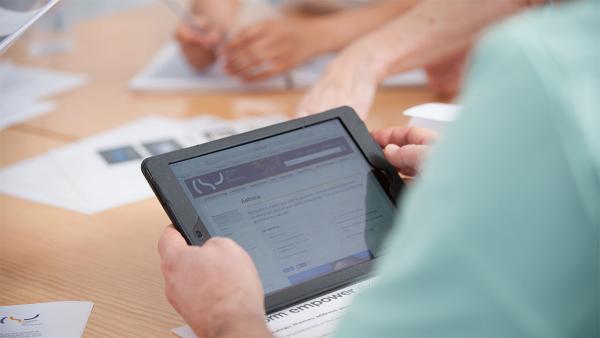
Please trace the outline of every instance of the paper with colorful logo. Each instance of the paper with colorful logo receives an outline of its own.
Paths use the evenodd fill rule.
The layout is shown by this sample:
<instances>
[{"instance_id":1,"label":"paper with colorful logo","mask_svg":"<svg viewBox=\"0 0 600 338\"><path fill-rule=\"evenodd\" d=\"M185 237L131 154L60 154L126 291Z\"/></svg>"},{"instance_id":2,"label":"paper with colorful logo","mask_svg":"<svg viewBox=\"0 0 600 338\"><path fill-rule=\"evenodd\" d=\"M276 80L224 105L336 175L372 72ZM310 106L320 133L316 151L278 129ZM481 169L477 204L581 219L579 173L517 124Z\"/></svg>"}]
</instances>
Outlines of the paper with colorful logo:
<instances>
[{"instance_id":1,"label":"paper with colorful logo","mask_svg":"<svg viewBox=\"0 0 600 338\"><path fill-rule=\"evenodd\" d=\"M31 304L4 306L0 306L0 338L22 338L31 337L54 338L80 338L83 334L90 314L93 307L93 302L77 301L63 301L61 302L54 302Z\"/></svg>"}]
</instances>

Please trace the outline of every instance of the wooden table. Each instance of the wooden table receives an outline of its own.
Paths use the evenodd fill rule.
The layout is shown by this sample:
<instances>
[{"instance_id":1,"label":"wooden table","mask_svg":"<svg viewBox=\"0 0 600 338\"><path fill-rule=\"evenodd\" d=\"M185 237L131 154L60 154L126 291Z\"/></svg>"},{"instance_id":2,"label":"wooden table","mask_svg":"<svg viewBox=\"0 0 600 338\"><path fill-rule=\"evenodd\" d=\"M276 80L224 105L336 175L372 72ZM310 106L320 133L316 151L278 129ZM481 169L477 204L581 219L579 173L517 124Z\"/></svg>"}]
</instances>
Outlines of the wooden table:
<instances>
[{"instance_id":1,"label":"wooden table","mask_svg":"<svg viewBox=\"0 0 600 338\"><path fill-rule=\"evenodd\" d=\"M184 323L165 300L156 247L158 237L169 220L153 198L89 216L3 195L0 199L0 305L5 305L64 300L87 300L95 303L85 333L85 337L145 337L172 336L169 330ZM7 55L16 62L89 74L89 84L56 98L58 107L56 111L0 132L0 165L5 166L45 152L81 138L149 114L157 114L175 117L187 117L208 112L226 118L235 118L246 114L291 113L302 93L297 91L248 94L135 94L127 90L127 81L146 64L170 36L176 23L159 6L153 5L87 21L75 27L75 49L67 54L39 59L28 58L25 52L26 40L17 43ZM383 90L377 96L373 111L366 124L372 128L406 123L401 113L407 107L437 99L423 88ZM256 103L271 110L258 112L246 109Z\"/></svg>"}]
</instances>

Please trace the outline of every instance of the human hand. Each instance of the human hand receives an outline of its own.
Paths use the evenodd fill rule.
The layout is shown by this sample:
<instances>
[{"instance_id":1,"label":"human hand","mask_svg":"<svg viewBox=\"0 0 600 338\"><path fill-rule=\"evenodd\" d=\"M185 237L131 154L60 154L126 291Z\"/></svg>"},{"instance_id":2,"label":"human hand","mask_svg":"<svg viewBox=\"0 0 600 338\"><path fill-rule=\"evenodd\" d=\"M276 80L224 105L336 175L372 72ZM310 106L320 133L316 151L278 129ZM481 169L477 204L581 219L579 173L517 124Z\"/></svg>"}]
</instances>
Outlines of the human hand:
<instances>
[{"instance_id":1,"label":"human hand","mask_svg":"<svg viewBox=\"0 0 600 338\"><path fill-rule=\"evenodd\" d=\"M176 38L180 45L184 56L187 62L195 68L201 70L211 65L216 60L216 48L221 42L222 38L222 34L217 30L204 23L200 17L197 17L197 23L204 31L200 32L196 29L187 25L180 25L176 32Z\"/></svg>"},{"instance_id":2,"label":"human hand","mask_svg":"<svg viewBox=\"0 0 600 338\"><path fill-rule=\"evenodd\" d=\"M375 95L379 81L376 71L369 61L364 59L362 53L355 53L348 51L341 54L332 62L326 71L324 76L308 91L300 101L296 109L296 116L300 117L318 113L340 106L351 106L363 120L367 117Z\"/></svg>"},{"instance_id":3,"label":"human hand","mask_svg":"<svg viewBox=\"0 0 600 338\"><path fill-rule=\"evenodd\" d=\"M226 61L225 69L230 75L238 77L245 81L259 81L288 71L308 61L318 53L318 43L315 39L315 19L290 19L284 20L270 19L259 22L242 30L227 43L223 51Z\"/></svg>"},{"instance_id":4,"label":"human hand","mask_svg":"<svg viewBox=\"0 0 600 338\"><path fill-rule=\"evenodd\" d=\"M188 246L183 237L173 227L168 227L163 233L159 241L158 247L161 259L161 268L165 281L165 293L170 303L199 337L207 338L222 337L272 337L265 323L264 295L258 273L249 255L232 240L225 238L211 238L202 247Z\"/></svg>"},{"instance_id":5,"label":"human hand","mask_svg":"<svg viewBox=\"0 0 600 338\"><path fill-rule=\"evenodd\" d=\"M434 131L415 127L394 127L372 132L373 139L384 149L384 154L387 160L402 174L406 176L416 176L420 170L422 164L433 143L435 142L438 136Z\"/></svg>"}]
</instances>

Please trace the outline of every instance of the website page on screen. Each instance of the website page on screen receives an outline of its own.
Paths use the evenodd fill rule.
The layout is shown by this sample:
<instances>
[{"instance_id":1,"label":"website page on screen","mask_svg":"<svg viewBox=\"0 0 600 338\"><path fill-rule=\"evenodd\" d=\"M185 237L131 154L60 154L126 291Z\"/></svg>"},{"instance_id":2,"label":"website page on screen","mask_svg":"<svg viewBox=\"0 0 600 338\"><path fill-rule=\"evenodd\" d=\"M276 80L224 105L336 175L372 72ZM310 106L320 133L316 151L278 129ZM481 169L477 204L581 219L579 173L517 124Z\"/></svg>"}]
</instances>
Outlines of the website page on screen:
<instances>
[{"instance_id":1,"label":"website page on screen","mask_svg":"<svg viewBox=\"0 0 600 338\"><path fill-rule=\"evenodd\" d=\"M341 123L336 119L218 152L171 164L171 168L210 234L231 238L247 250L257 266L266 294L372 259L379 254L381 242L393 222L394 206L371 172L371 167Z\"/></svg>"}]
</instances>

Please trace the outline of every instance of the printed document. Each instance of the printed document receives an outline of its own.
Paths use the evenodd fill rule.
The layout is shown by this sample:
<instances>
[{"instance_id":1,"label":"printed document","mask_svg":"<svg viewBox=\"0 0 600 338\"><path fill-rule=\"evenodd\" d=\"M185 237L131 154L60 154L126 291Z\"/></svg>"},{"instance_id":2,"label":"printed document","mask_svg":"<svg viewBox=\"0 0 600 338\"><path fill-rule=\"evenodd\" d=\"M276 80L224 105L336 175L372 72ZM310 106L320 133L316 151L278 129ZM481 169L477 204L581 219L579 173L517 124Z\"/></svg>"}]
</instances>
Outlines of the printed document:
<instances>
[{"instance_id":1,"label":"printed document","mask_svg":"<svg viewBox=\"0 0 600 338\"><path fill-rule=\"evenodd\" d=\"M27 338L31 337L50 338L80 338L83 334L90 314L93 307L93 302L75 301L64 301L60 302L54 302L20 305L0 306L0 338Z\"/></svg>"},{"instance_id":2,"label":"printed document","mask_svg":"<svg viewBox=\"0 0 600 338\"><path fill-rule=\"evenodd\" d=\"M267 315L265 319L269 328L276 338L310 338L321 337L323 338L332 336L344 311L350 304L354 296L360 291L370 287L375 279L369 279L290 307L280 311ZM182 326L171 331L182 338L198 338L188 326Z\"/></svg>"},{"instance_id":3,"label":"printed document","mask_svg":"<svg viewBox=\"0 0 600 338\"><path fill-rule=\"evenodd\" d=\"M55 104L46 98L71 90L84 84L86 80L85 76L72 73L54 71L26 66L16 65L9 62L0 62L0 129L23 122L37 116L48 112L54 110Z\"/></svg>"},{"instance_id":4,"label":"printed document","mask_svg":"<svg viewBox=\"0 0 600 338\"><path fill-rule=\"evenodd\" d=\"M81 140L37 157L23 161L0 170L0 192L36 202L87 214L98 212L130 203L153 196L152 192L140 171L140 164L144 158L206 142L283 121L282 115L274 115L229 121L209 116L201 116L185 120L149 116Z\"/></svg>"}]
</instances>

